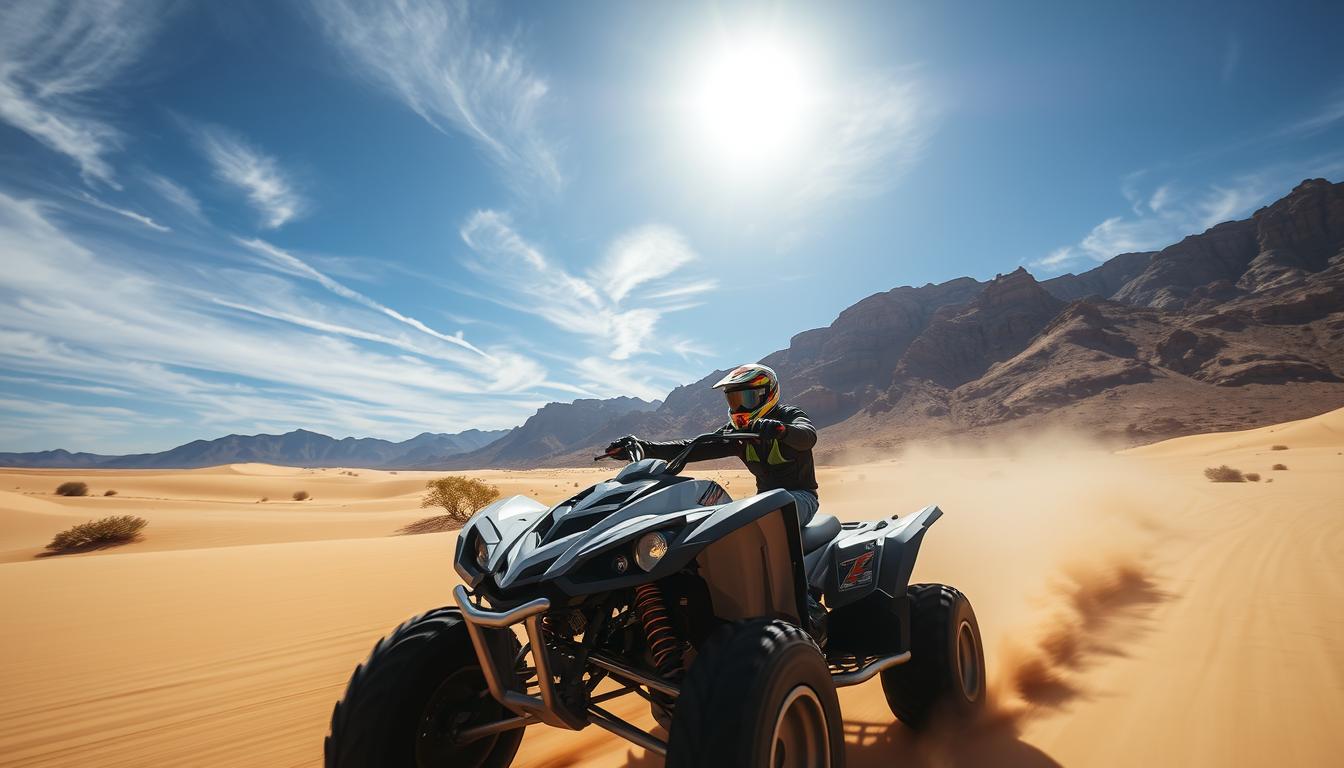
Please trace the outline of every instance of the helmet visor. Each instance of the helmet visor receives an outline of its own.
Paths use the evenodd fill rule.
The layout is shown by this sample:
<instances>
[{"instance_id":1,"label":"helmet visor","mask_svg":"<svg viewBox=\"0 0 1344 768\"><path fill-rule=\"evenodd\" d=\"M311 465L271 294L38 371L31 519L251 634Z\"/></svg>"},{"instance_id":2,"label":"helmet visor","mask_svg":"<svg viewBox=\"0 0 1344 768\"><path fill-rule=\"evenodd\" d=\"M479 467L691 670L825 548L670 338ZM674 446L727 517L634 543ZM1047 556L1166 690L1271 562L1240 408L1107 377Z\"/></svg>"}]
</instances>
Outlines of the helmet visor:
<instances>
[{"instance_id":1,"label":"helmet visor","mask_svg":"<svg viewBox=\"0 0 1344 768\"><path fill-rule=\"evenodd\" d=\"M731 413L749 413L761 407L768 400L768 387L756 388L726 391L725 396Z\"/></svg>"}]
</instances>

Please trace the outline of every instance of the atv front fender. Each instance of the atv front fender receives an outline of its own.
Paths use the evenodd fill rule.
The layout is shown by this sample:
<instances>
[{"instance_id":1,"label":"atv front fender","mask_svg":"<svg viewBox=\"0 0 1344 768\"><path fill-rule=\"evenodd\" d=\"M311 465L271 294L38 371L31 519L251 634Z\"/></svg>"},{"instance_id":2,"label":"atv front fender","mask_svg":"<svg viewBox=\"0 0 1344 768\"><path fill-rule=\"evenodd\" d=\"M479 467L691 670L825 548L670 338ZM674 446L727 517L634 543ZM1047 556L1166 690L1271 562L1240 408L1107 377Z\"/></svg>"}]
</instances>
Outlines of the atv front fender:
<instances>
[{"instance_id":1,"label":"atv front fender","mask_svg":"<svg viewBox=\"0 0 1344 768\"><path fill-rule=\"evenodd\" d=\"M758 615L785 615L796 621L806 614L806 590L799 521L792 495L777 489L719 506L674 515L642 517L628 520L601 537L585 542L584 549L546 575L567 595L574 596L614 590L658 580L679 572L693 562L741 583L719 585L710 582L711 593L736 591L748 595L743 605L771 605L774 609ZM648 574L632 565L627 573L617 574L602 567L608 558L628 553L635 541L649 531L662 531L669 539L668 552ZM748 616L724 615L720 618L744 618ZM739 560L734 566L724 564L731 559ZM704 574L708 583L715 579L708 574Z\"/></svg>"}]
</instances>

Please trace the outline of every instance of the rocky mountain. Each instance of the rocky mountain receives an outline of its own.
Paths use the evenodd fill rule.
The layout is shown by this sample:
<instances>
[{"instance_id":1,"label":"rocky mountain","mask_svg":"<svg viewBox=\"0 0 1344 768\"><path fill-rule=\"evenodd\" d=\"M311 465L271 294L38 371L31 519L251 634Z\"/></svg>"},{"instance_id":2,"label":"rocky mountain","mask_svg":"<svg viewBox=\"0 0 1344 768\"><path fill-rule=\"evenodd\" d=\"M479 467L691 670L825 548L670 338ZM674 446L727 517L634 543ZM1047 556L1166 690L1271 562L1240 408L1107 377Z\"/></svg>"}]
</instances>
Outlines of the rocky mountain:
<instances>
[{"instance_id":1,"label":"rocky mountain","mask_svg":"<svg viewBox=\"0 0 1344 768\"><path fill-rule=\"evenodd\" d=\"M405 441L395 442L373 438L336 438L302 429L279 435L230 435L212 440L199 440L159 453L107 456L58 450L33 453L0 453L0 465L32 467L163 468L192 468L242 462L260 462L290 466L395 468L417 465L431 458L443 458L476 450L506 435L508 430L487 431L471 430L456 434L424 433Z\"/></svg>"},{"instance_id":2,"label":"rocky mountain","mask_svg":"<svg viewBox=\"0 0 1344 768\"><path fill-rule=\"evenodd\" d=\"M77 468L97 466L103 462L118 457L80 452L76 453L61 449L28 453L0 453L0 466L12 466L42 468Z\"/></svg>"},{"instance_id":3,"label":"rocky mountain","mask_svg":"<svg viewBox=\"0 0 1344 768\"><path fill-rule=\"evenodd\" d=\"M524 423L501 438L475 451L453 456L439 456L419 462L416 466L454 468L474 468L486 466L511 466L524 465L538 456L552 455L582 445L605 444L610 438L603 439L624 417L654 411L661 404L632 397L618 397L611 399L582 399L569 403L553 403L546 405Z\"/></svg>"},{"instance_id":4,"label":"rocky mountain","mask_svg":"<svg viewBox=\"0 0 1344 768\"><path fill-rule=\"evenodd\" d=\"M1019 427L1058 425L1123 444L1203 431L1245 428L1311 415L1344 405L1344 185L1315 178L1243 221L1222 223L1160 251L1121 254L1088 271L1039 281L1022 268L983 283L970 278L876 293L843 311L830 326L797 333L788 346L761 359L780 372L786 396L824 426L823 441L833 459L849 443L887 446L938 435L978 436ZM581 463L607 440L627 432L660 438L694 434L724 422L721 396L708 388L724 371L714 371L700 381L675 389L656 409L627 412L602 422L601 410L585 404L583 414L598 417L587 423L576 409L570 429L548 441L519 440L508 453L488 451L459 457L454 466L518 466ZM568 406L551 404L552 419Z\"/></svg>"}]
</instances>

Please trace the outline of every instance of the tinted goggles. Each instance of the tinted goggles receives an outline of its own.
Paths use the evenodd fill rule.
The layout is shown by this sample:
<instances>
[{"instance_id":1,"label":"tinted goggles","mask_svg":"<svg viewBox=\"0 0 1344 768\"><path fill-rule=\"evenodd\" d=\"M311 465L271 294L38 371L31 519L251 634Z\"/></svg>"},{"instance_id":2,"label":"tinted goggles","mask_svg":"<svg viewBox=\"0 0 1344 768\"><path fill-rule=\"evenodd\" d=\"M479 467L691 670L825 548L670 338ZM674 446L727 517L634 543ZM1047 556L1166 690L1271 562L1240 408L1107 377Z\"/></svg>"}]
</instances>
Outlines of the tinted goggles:
<instances>
[{"instance_id":1,"label":"tinted goggles","mask_svg":"<svg viewBox=\"0 0 1344 768\"><path fill-rule=\"evenodd\" d=\"M736 413L749 413L764 405L768 398L769 388L759 388L745 389L725 392L730 411Z\"/></svg>"}]
</instances>

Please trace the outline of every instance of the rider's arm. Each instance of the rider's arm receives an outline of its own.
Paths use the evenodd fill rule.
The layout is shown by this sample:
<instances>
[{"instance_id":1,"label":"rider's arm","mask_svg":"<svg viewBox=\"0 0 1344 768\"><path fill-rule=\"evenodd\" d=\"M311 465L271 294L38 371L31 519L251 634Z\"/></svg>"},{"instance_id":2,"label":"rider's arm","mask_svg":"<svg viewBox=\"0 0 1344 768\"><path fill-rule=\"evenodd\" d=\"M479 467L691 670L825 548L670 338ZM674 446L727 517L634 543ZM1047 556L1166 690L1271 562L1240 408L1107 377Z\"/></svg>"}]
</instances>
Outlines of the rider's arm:
<instances>
[{"instance_id":1,"label":"rider's arm","mask_svg":"<svg viewBox=\"0 0 1344 768\"><path fill-rule=\"evenodd\" d=\"M736 445L728 440L714 440L699 443L692 451L688 457L686 462L693 462L738 456ZM659 442L640 440L646 457L670 460L676 457L691 441L685 440L663 441Z\"/></svg>"},{"instance_id":2,"label":"rider's arm","mask_svg":"<svg viewBox=\"0 0 1344 768\"><path fill-rule=\"evenodd\" d=\"M784 422L786 429L780 440L787 446L796 450L810 450L818 440L816 430L806 415L799 415L788 421Z\"/></svg>"},{"instance_id":3,"label":"rider's arm","mask_svg":"<svg viewBox=\"0 0 1344 768\"><path fill-rule=\"evenodd\" d=\"M638 440L643 449L645 457L670 460L680 453L689 444L689 440L658 441Z\"/></svg>"}]
</instances>

